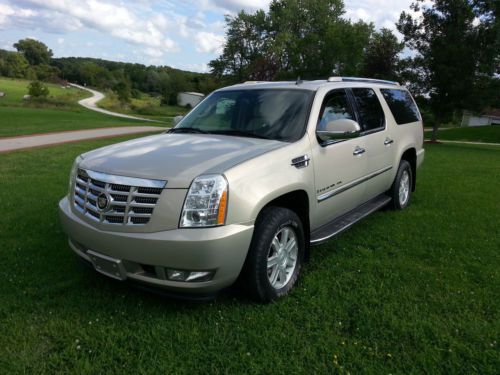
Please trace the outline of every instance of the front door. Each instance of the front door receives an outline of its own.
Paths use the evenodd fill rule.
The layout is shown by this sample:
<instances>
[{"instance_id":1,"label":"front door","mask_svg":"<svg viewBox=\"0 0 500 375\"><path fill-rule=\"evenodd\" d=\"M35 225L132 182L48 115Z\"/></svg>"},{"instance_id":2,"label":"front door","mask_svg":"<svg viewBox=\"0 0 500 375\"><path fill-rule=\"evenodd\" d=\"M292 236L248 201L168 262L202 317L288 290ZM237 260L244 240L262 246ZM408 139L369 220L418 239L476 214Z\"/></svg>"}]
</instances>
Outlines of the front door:
<instances>
[{"instance_id":1,"label":"front door","mask_svg":"<svg viewBox=\"0 0 500 375\"><path fill-rule=\"evenodd\" d=\"M356 207L364 198L364 184L360 183L367 170L367 159L364 152L365 146L364 137L341 141L322 143L317 139L312 141L318 143L313 148L313 153L315 180L317 212L317 221L315 226L320 226ZM317 123L317 130L323 130L327 123L337 119L349 119L356 120L347 92L343 89L338 89L330 92L325 96Z\"/></svg>"}]
</instances>

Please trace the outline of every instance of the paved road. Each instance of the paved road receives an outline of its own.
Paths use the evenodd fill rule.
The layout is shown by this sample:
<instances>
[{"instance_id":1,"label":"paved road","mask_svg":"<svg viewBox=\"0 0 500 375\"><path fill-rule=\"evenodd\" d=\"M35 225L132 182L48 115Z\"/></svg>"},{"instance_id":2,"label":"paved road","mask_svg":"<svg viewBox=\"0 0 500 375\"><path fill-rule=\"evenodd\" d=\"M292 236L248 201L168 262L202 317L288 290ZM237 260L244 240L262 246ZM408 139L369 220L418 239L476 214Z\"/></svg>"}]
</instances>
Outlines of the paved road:
<instances>
[{"instance_id":1,"label":"paved road","mask_svg":"<svg viewBox=\"0 0 500 375\"><path fill-rule=\"evenodd\" d=\"M163 127L153 126L136 126L132 127L120 127L69 131L37 135L33 135L14 137L0 138L0 153L10 152L11 151L55 145L59 144L93 139L110 137L131 134L149 132L157 132L167 130Z\"/></svg>"},{"instance_id":2,"label":"paved road","mask_svg":"<svg viewBox=\"0 0 500 375\"><path fill-rule=\"evenodd\" d=\"M97 107L97 102L104 98L105 96L104 94L95 90L76 84L70 83L71 86L84 90L91 92L94 96L80 100L78 103L84 107L91 110L109 115L124 118L158 123L162 121L160 121L138 117L124 114L110 111Z\"/></svg>"}]
</instances>

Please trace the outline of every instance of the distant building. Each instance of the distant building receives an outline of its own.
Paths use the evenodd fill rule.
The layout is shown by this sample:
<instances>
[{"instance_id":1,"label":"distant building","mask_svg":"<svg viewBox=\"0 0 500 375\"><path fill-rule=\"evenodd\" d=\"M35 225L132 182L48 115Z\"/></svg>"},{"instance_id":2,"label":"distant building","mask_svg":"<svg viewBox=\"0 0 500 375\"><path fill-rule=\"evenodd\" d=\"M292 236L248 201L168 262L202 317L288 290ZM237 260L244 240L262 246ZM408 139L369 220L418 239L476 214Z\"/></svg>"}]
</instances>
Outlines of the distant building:
<instances>
[{"instance_id":1,"label":"distant building","mask_svg":"<svg viewBox=\"0 0 500 375\"><path fill-rule=\"evenodd\" d=\"M500 125L500 109L493 109L487 111L480 115L465 111L463 115L461 127L465 127L483 126L492 125Z\"/></svg>"},{"instance_id":2,"label":"distant building","mask_svg":"<svg viewBox=\"0 0 500 375\"><path fill-rule=\"evenodd\" d=\"M201 93L191 92L183 92L179 93L177 98L177 102L179 106L189 106L190 108L194 108L205 96L205 95Z\"/></svg>"}]
</instances>

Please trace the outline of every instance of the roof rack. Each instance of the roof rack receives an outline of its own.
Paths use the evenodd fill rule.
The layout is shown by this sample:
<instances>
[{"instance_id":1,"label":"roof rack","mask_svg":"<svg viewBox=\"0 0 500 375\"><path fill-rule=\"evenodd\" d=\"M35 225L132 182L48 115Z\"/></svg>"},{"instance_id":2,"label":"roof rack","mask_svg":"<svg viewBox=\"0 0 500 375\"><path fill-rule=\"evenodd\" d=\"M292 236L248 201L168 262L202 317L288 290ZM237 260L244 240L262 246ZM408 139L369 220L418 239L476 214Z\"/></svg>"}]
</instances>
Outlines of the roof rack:
<instances>
[{"instance_id":1,"label":"roof rack","mask_svg":"<svg viewBox=\"0 0 500 375\"><path fill-rule=\"evenodd\" d=\"M329 77L327 81L330 82L363 82L374 83L385 84L399 86L401 85L398 82L385 80L375 79L366 78L352 77Z\"/></svg>"}]
</instances>

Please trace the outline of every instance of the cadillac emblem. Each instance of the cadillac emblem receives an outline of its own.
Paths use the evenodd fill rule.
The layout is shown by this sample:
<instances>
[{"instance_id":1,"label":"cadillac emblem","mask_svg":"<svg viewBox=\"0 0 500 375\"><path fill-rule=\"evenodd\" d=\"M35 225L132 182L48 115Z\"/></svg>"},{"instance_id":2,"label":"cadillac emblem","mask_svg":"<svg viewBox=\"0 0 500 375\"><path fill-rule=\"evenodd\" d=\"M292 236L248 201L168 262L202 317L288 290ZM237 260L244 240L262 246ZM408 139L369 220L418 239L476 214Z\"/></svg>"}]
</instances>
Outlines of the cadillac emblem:
<instances>
[{"instance_id":1,"label":"cadillac emblem","mask_svg":"<svg viewBox=\"0 0 500 375\"><path fill-rule=\"evenodd\" d=\"M109 196L104 193L101 193L97 198L97 206L100 211L105 211L109 210L111 203L111 197L107 197Z\"/></svg>"}]
</instances>

